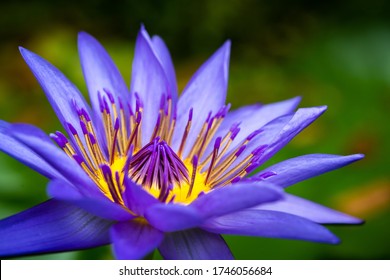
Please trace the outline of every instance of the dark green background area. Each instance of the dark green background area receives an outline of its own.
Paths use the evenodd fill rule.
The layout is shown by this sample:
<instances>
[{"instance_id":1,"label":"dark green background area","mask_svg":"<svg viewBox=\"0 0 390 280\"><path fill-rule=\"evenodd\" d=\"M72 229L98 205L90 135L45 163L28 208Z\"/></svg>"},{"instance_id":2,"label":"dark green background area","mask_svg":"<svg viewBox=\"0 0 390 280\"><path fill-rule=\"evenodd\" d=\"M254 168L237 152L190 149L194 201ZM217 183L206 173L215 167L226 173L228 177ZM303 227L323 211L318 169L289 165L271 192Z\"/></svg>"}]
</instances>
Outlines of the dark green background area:
<instances>
[{"instance_id":1,"label":"dark green background area","mask_svg":"<svg viewBox=\"0 0 390 280\"><path fill-rule=\"evenodd\" d=\"M134 43L140 24L144 23L150 34L159 34L166 42L171 51L177 73L179 88L183 88L196 69L227 39L232 39L232 46L228 98L233 108L257 102L270 103L300 95L302 99L301 107L328 105L328 111L275 156L267 165L299 155L313 153L327 153L340 154L365 153L367 158L352 165L293 186L288 191L325 205L365 219L366 223L361 226L328 226L343 242L336 246L297 241L247 237L225 236L237 259L389 259L390 213L389 139L390 91L390 2L377 0L365 1L260 1L251 0L171 1L48 1L3 1L0 5L0 118L7 121L33 123L48 132L62 130L42 91L20 56L17 46L21 45L45 57L65 73L83 92L87 93L77 55L77 32L84 29L100 40L114 59L125 78L129 83ZM46 179L4 154L0 154L0 219L46 200ZM90 250L33 257L48 259L89 259L112 258L109 246Z\"/></svg>"}]
</instances>

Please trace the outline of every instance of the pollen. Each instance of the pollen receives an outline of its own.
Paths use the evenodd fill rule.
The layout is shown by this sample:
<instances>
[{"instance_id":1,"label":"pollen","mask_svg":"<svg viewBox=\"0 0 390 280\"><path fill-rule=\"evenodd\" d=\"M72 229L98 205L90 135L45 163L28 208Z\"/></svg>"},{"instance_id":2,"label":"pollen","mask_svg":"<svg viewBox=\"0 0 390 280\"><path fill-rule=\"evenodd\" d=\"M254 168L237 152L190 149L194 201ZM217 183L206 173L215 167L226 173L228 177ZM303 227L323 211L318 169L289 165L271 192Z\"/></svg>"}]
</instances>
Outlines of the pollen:
<instances>
[{"instance_id":1,"label":"pollen","mask_svg":"<svg viewBox=\"0 0 390 280\"><path fill-rule=\"evenodd\" d=\"M92 118L90 114L86 108L81 108L73 101L73 107L79 119L79 124L68 123L67 131L69 135L69 139L62 133L58 131L51 136L67 155L75 160L94 182L103 194L112 201L125 207L123 196L125 189L124 178L129 178L160 201L167 203L189 204L198 197L216 188L222 187L238 181L256 167L259 159L265 149L265 145L245 154L244 158L240 157L247 148L247 144L262 131L259 130L254 132L247 136L241 143L233 145L234 140L240 131L239 123L233 124L229 130L222 136L215 136L230 107L225 105L218 111L209 113L196 138L188 149L188 138L192 125L194 113L192 107L188 113L188 118L176 152L171 148L173 135L176 127L176 109L170 96L163 95L160 102L160 107L152 136L147 144L142 145L142 117L144 113L143 102L135 92L135 107L125 104L108 90L104 89L98 93L100 112Z\"/></svg>"}]
</instances>

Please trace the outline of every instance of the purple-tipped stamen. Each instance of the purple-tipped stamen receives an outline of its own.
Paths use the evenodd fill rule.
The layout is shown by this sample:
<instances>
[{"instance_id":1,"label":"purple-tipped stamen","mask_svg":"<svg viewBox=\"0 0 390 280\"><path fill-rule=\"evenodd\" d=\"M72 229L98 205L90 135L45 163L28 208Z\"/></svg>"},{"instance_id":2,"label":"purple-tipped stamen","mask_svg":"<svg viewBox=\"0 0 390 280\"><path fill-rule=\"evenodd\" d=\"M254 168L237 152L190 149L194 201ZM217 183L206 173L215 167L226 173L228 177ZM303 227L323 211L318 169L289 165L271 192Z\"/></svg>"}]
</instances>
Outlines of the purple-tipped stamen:
<instances>
[{"instance_id":1,"label":"purple-tipped stamen","mask_svg":"<svg viewBox=\"0 0 390 280\"><path fill-rule=\"evenodd\" d=\"M255 137L261 133L262 131L263 130L259 129L254 131L246 138L249 142L250 141Z\"/></svg>"},{"instance_id":2,"label":"purple-tipped stamen","mask_svg":"<svg viewBox=\"0 0 390 280\"><path fill-rule=\"evenodd\" d=\"M71 123L67 123L67 125L70 131L74 136L78 135L77 131Z\"/></svg>"},{"instance_id":3,"label":"purple-tipped stamen","mask_svg":"<svg viewBox=\"0 0 390 280\"><path fill-rule=\"evenodd\" d=\"M80 124L83 134L86 135L89 133L86 125L83 121L80 121Z\"/></svg>"},{"instance_id":4,"label":"purple-tipped stamen","mask_svg":"<svg viewBox=\"0 0 390 280\"><path fill-rule=\"evenodd\" d=\"M276 173L271 171L266 171L268 172L265 172L261 174L258 176L257 177L258 179L263 180L273 176L277 175Z\"/></svg>"},{"instance_id":5,"label":"purple-tipped stamen","mask_svg":"<svg viewBox=\"0 0 390 280\"><path fill-rule=\"evenodd\" d=\"M80 156L76 154L72 155L73 158L79 165L83 165L81 164L85 163L85 160Z\"/></svg>"},{"instance_id":6,"label":"purple-tipped stamen","mask_svg":"<svg viewBox=\"0 0 390 280\"><path fill-rule=\"evenodd\" d=\"M115 104L115 100L113 95L108 89L104 88L103 89L103 90L106 94L109 99L109 101L112 103L110 104Z\"/></svg>"},{"instance_id":7,"label":"purple-tipped stamen","mask_svg":"<svg viewBox=\"0 0 390 280\"><path fill-rule=\"evenodd\" d=\"M237 151L234 156L237 157L239 157L244 150L246 149L246 145L242 145L242 147L241 145Z\"/></svg>"},{"instance_id":8,"label":"purple-tipped stamen","mask_svg":"<svg viewBox=\"0 0 390 280\"><path fill-rule=\"evenodd\" d=\"M59 147L64 148L65 148L65 146L69 143L67 139L61 132L58 131L54 134L50 134L50 137L56 142Z\"/></svg>"}]
</instances>

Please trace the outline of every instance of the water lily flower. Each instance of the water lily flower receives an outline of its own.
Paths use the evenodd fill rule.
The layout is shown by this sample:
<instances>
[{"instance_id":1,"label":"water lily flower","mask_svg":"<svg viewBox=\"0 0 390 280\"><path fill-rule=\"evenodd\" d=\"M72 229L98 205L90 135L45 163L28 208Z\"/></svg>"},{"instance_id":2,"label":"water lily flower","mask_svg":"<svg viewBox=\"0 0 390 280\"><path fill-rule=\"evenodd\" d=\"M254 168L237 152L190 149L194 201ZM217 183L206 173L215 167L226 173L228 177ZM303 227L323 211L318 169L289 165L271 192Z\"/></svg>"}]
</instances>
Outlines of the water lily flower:
<instances>
[{"instance_id":1,"label":"water lily flower","mask_svg":"<svg viewBox=\"0 0 390 280\"><path fill-rule=\"evenodd\" d=\"M49 178L48 193L50 199L38 205L0 221L0 255L4 257L76 250L111 244L116 259L140 259L157 249L165 259L233 259L232 255L221 234L228 234L293 239L337 244L338 238L321 224L334 223L356 224L361 220L289 194L285 193L283 189L298 182L341 167L362 158L360 154L345 156L317 154L307 155L287 160L259 172L249 178L249 174L264 163L325 111L326 106L296 109L300 99L294 98L273 104L247 106L231 112L225 102L227 89L230 42L225 43L197 71L179 97L173 64L167 47L159 36L150 37L142 26L136 41L130 90L126 85L118 70L103 47L92 36L83 32L79 34L78 45L82 68L89 92L91 107L76 87L58 70L43 58L21 47L21 54L42 87L64 129L48 135L33 125L0 122L0 150Z\"/></svg>"}]
</instances>

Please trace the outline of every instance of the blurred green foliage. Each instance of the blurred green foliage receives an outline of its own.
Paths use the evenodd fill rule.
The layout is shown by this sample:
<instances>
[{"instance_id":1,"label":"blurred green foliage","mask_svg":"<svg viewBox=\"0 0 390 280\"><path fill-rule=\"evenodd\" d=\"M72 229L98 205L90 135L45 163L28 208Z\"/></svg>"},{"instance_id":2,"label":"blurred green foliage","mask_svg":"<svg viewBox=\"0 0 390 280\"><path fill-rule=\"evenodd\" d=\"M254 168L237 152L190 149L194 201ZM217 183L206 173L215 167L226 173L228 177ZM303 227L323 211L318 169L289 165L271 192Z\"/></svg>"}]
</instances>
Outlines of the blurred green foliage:
<instances>
[{"instance_id":1,"label":"blurred green foliage","mask_svg":"<svg viewBox=\"0 0 390 280\"><path fill-rule=\"evenodd\" d=\"M255 102L270 103L300 95L304 97L301 106L329 105L328 111L273 158L267 165L292 157L309 153L332 153L337 154L366 153L365 159L350 166L298 184L287 191L365 219L367 224L360 226L329 226L343 241L342 245L335 246L296 241L229 236L225 237L237 259L389 259L390 213L389 141L390 79L390 2L376 0L368 1L265 1L245 0L181 1L177 0L159 1L85 1L10 1L1 3L0 32L0 118L10 122L25 122L37 125L50 133L61 128L37 83L18 53L17 46L22 45L45 57L60 69L86 94L86 89L79 64L76 43L77 32L84 29L97 37L111 54L125 78L129 81L134 40L140 24L144 23L149 32L163 37L171 51L175 63L179 85L181 89L203 61L227 39L232 39L232 48L228 100L234 108ZM0 219L32 206L46 199L45 188L47 180L4 154L0 154ZM112 259L109 246L89 250L28 258L61 259ZM160 258L157 252L154 258Z\"/></svg>"}]
</instances>

